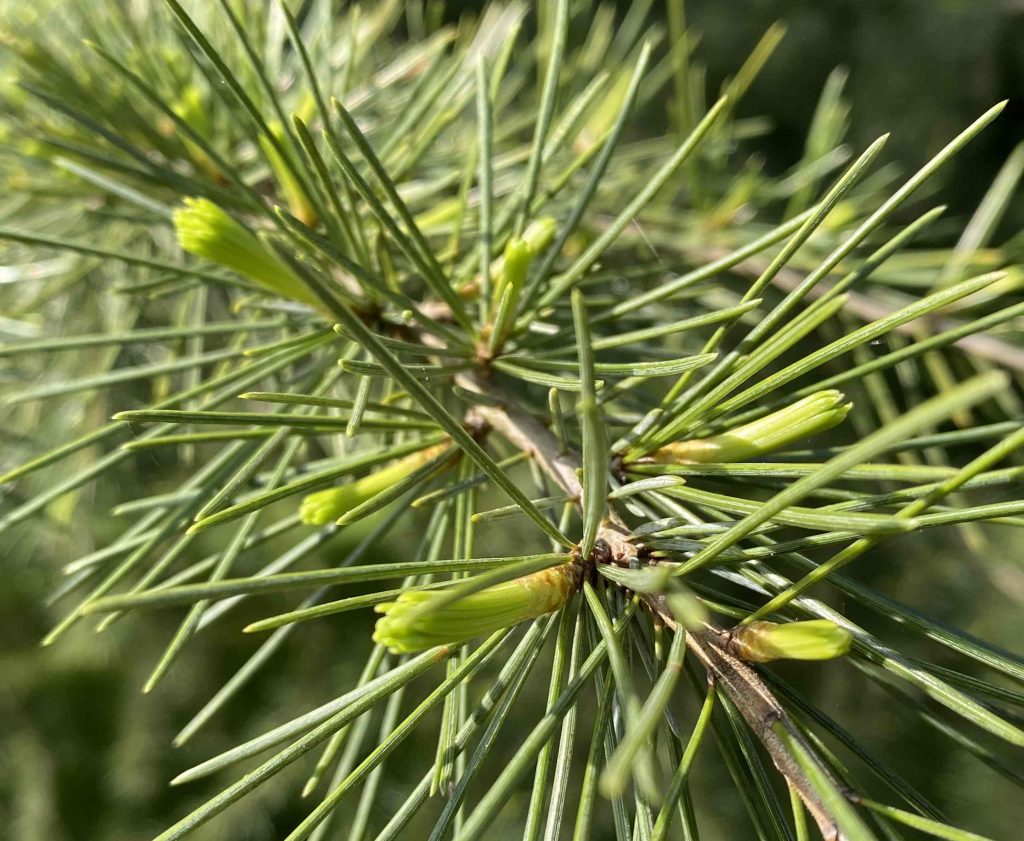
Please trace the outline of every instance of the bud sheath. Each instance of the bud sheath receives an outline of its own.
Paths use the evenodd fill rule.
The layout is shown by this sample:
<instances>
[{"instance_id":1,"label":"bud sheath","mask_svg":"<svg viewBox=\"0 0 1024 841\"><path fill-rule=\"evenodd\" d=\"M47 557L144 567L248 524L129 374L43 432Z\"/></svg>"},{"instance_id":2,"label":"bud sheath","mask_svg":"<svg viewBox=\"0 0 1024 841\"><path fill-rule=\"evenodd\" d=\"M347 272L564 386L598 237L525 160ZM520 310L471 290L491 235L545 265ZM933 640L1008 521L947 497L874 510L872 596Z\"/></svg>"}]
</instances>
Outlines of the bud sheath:
<instances>
[{"instance_id":1,"label":"bud sheath","mask_svg":"<svg viewBox=\"0 0 1024 841\"><path fill-rule=\"evenodd\" d=\"M393 485L451 448L450 443L441 443L412 454L383 467L368 475L344 485L308 494L301 503L299 514L303 523L309 525L324 525L337 520L345 514Z\"/></svg>"},{"instance_id":2,"label":"bud sheath","mask_svg":"<svg viewBox=\"0 0 1024 841\"><path fill-rule=\"evenodd\" d=\"M732 653L745 660L762 663L780 659L809 660L824 660L843 656L848 652L852 642L852 634L827 619L780 624L758 620L733 631L729 646Z\"/></svg>"},{"instance_id":3,"label":"bud sheath","mask_svg":"<svg viewBox=\"0 0 1024 841\"><path fill-rule=\"evenodd\" d=\"M185 198L183 206L175 211L173 219L180 246L187 252L208 259L247 277L274 294L316 306L318 302L295 272L254 234L216 204L204 198Z\"/></svg>"},{"instance_id":4,"label":"bud sheath","mask_svg":"<svg viewBox=\"0 0 1024 841\"><path fill-rule=\"evenodd\" d=\"M722 463L746 461L782 448L800 439L825 431L841 422L852 407L852 403L844 403L845 396L837 390L825 390L809 396L793 404L743 426L708 438L675 442L662 447L653 454L655 461L662 463Z\"/></svg>"},{"instance_id":5,"label":"bud sheath","mask_svg":"<svg viewBox=\"0 0 1024 841\"><path fill-rule=\"evenodd\" d=\"M498 350L506 340L514 322L521 294L532 260L551 243L555 230L555 221L547 217L536 220L524 231L522 238L513 238L507 243L501 262L500 271L497 275L492 298L492 333L489 344L493 352Z\"/></svg>"},{"instance_id":6,"label":"bud sheath","mask_svg":"<svg viewBox=\"0 0 1024 841\"><path fill-rule=\"evenodd\" d=\"M259 136L259 143L269 163L290 212L304 224L310 227L315 227L318 221L318 217L303 187L297 179L292 169L277 148L286 148L286 135L280 123L275 122L268 126L279 146L275 146L266 136Z\"/></svg>"},{"instance_id":7,"label":"bud sheath","mask_svg":"<svg viewBox=\"0 0 1024 841\"><path fill-rule=\"evenodd\" d=\"M376 610L384 615L377 622L373 639L396 653L414 652L442 644L460 642L505 628L553 611L564 605L579 588L582 572L579 564L571 562L489 587L451 602L443 591L406 591L396 601L376 606Z\"/></svg>"}]
</instances>

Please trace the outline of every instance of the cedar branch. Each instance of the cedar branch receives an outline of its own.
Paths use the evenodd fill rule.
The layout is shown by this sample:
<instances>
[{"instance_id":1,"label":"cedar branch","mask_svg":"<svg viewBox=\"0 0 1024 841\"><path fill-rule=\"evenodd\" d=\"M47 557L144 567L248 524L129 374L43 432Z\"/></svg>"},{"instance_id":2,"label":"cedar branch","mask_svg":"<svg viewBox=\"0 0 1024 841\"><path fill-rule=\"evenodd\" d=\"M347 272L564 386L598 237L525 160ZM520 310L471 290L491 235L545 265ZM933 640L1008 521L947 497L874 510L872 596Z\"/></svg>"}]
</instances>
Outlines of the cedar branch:
<instances>
[{"instance_id":1,"label":"cedar branch","mask_svg":"<svg viewBox=\"0 0 1024 841\"><path fill-rule=\"evenodd\" d=\"M687 633L686 642L713 681L726 692L771 758L775 766L797 792L816 822L825 841L843 841L844 837L836 821L803 772L772 729L773 724L781 723L793 739L800 741L812 756L818 756L787 715L784 709L753 668L728 652L727 645L728 632L709 623L702 631ZM582 461L577 453L564 450L552 433L534 417L520 409L492 384L471 373L457 376L460 387L488 396L488 402L475 405L473 413L514 446L530 455L559 488L577 500L582 500L582 488L577 471ZM638 546L630 537L630 530L614 507L609 503L608 516L599 529L597 537L611 548L611 557L616 563L628 566L638 559ZM673 629L677 623L663 597L645 597L646 605Z\"/></svg>"}]
</instances>

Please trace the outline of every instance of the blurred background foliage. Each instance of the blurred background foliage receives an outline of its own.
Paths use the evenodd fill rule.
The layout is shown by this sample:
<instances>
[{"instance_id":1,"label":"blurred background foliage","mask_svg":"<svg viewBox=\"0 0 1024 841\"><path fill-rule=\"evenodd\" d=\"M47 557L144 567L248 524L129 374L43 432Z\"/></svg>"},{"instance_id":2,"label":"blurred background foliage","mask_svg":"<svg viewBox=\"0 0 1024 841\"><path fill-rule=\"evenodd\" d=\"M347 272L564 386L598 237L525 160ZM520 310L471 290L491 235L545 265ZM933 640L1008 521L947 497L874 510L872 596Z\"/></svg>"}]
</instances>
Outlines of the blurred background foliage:
<instances>
[{"instance_id":1,"label":"blurred background foliage","mask_svg":"<svg viewBox=\"0 0 1024 841\"><path fill-rule=\"evenodd\" d=\"M737 62L773 22L782 20L787 29L784 41L741 105L741 114L769 116L773 129L761 144L766 163L773 170L795 163L823 81L837 65L849 71L845 95L851 107L849 139L860 149L884 131L892 133L885 155L900 162L904 170L920 165L966 122L994 101L1011 99L1001 119L960 157L940 180L942 197L959 213L970 212L1024 131L1024 4L1011 0L737 0L727 3L692 0L686 6L692 25L702 33L699 49L713 84L733 72ZM1006 220L1006 233L1019 231L1024 221L1024 202L1020 198Z\"/></svg>"},{"instance_id":2,"label":"blurred background foliage","mask_svg":"<svg viewBox=\"0 0 1024 841\"><path fill-rule=\"evenodd\" d=\"M99 638L83 626L51 650L37 647L55 617L45 599L60 578L60 565L100 544L117 500L172 490L178 480L170 466L153 455L122 467L116 488L108 481L71 495L49 510L46 524L28 523L0 537L0 837L20 841L128 841L150 838L229 781L222 775L176 790L166 784L179 770L273 725L290 712L322 702L350 684L370 637L371 614L347 614L303 625L265 673L209 727L200 743L169 749L175 733L250 654L255 641L238 634L238 627L267 613L266 606L244 608L227 623L214 624L151 697L139 688L177 623L177 616L160 613L126 619ZM766 28L779 19L788 26L785 40L742 104L741 115L767 117L771 129L749 145L770 172L781 172L797 161L821 87L835 66L847 68L852 146L860 149L884 130L894 133L885 154L906 172L925 161L943 142L994 102L1010 97L1008 111L945 171L938 186L954 217L967 217L1024 130L1024 1L998 0L688 0L687 10L713 90L738 67ZM917 785L926 798L943 805L951 820L998 838L1019 839L1024 810L1018 790L985 765L983 740L972 749L935 752L934 730L922 716L909 714L845 662L810 671L794 665L777 670ZM944 530L891 541L859 565L854 573L893 597L1018 653L1024 645L1024 548L994 530L991 555L967 566L960 562L959 535ZM295 794L307 769L300 763L282 781L195 834L199 839L271 839L280 837L305 813ZM694 795L704 806L703 839L749 838L743 810L713 752L705 751L697 763ZM435 745L428 729L421 740L410 739L389 764L379 808L396 806L413 780L403 759L431 755ZM1024 223L1024 196L1017 196L995 241L1011 240ZM320 551L334 555L354 546L373 524L342 532ZM480 554L517 537L493 527L481 535ZM403 559L416 535L391 534L386 545L396 559ZM39 429L5 430L4 438L45 438L50 426L41 419ZM518 838L515 823L498 821L488 838ZM917 636L902 640L888 623L883 632L913 655ZM881 620L853 608L849 617L873 631ZM665 119L655 106L643 117L655 131ZM479 3L450 2L452 18ZM62 417L63 422L93 426L100 418ZM0 11L11 12L27 0L0 0ZM412 823L408 838L427 837L423 824ZM497 754L511 755L514 726ZM595 830L594 839L611 838L608 822ZM544 687L523 703L543 704ZM128 385L119 391L128 405L132 392ZM346 837L341 823L334 837Z\"/></svg>"}]
</instances>

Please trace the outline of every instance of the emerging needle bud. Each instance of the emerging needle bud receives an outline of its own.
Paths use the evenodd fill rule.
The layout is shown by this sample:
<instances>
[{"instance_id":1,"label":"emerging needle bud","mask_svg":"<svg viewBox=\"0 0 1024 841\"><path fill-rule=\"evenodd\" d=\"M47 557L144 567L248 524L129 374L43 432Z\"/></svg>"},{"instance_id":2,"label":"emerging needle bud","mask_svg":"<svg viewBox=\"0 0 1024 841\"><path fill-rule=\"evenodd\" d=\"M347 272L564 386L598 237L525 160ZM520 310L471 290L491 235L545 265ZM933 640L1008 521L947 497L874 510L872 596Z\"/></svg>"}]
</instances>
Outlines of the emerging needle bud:
<instances>
[{"instance_id":1,"label":"emerging needle bud","mask_svg":"<svg viewBox=\"0 0 1024 841\"><path fill-rule=\"evenodd\" d=\"M631 73L631 68L622 68L594 106L588 110L588 117L574 139L573 146L576 153L589 153L601 141L612 128L629 92Z\"/></svg>"},{"instance_id":2,"label":"emerging needle bud","mask_svg":"<svg viewBox=\"0 0 1024 841\"><path fill-rule=\"evenodd\" d=\"M547 248L553 240L557 229L557 223L553 217L542 217L530 223L523 233L522 238L530 249L531 255L535 257Z\"/></svg>"},{"instance_id":3,"label":"emerging needle bud","mask_svg":"<svg viewBox=\"0 0 1024 841\"><path fill-rule=\"evenodd\" d=\"M660 463L722 463L746 461L782 448L799 439L822 432L840 423L846 416L853 404L844 401L844 394L836 390L826 390L811 395L793 404L743 426L708 438L688 440L671 443L653 453L654 460Z\"/></svg>"},{"instance_id":4,"label":"emerging needle bud","mask_svg":"<svg viewBox=\"0 0 1024 841\"><path fill-rule=\"evenodd\" d=\"M300 182L296 177L293 169L278 150L278 148L287 148L285 133L280 123L274 122L269 125L270 131L277 142L277 146L264 135L260 136L259 143L269 163L280 188L280 193L292 214L304 224L310 227L315 227L318 221L318 216Z\"/></svg>"},{"instance_id":5,"label":"emerging needle bud","mask_svg":"<svg viewBox=\"0 0 1024 841\"><path fill-rule=\"evenodd\" d=\"M556 221L550 217L542 217L530 223L516 242L525 243L531 260L545 250L553 242L557 227ZM500 305L505 279L506 258L504 254L491 262L489 274L493 284L491 303L492 316ZM481 284L479 274L476 278L463 284L458 290L461 297L468 299L474 299L480 294ZM437 219L444 219L443 213L450 213L446 206L427 216L417 217L417 222L422 227L428 227Z\"/></svg>"},{"instance_id":6,"label":"emerging needle bud","mask_svg":"<svg viewBox=\"0 0 1024 841\"><path fill-rule=\"evenodd\" d=\"M204 198L186 198L183 206L175 211L173 219L180 246L187 252L210 260L244 275L274 294L316 306L318 302L294 271L254 234L216 204Z\"/></svg>"},{"instance_id":7,"label":"emerging needle bud","mask_svg":"<svg viewBox=\"0 0 1024 841\"><path fill-rule=\"evenodd\" d=\"M825 660L845 655L852 644L852 634L829 620L813 620L780 624L758 620L733 631L728 647L737 656L745 660L762 663L780 659L809 660Z\"/></svg>"},{"instance_id":8,"label":"emerging needle bud","mask_svg":"<svg viewBox=\"0 0 1024 841\"><path fill-rule=\"evenodd\" d=\"M184 88L173 108L176 114L184 120L195 133L206 139L212 136L213 130L206 105L200 90L196 85L189 85ZM212 179L219 182L225 181L223 174L204 149L187 136L182 136L182 141L194 166ZM174 125L168 120L167 133L173 131Z\"/></svg>"},{"instance_id":9,"label":"emerging needle bud","mask_svg":"<svg viewBox=\"0 0 1024 841\"><path fill-rule=\"evenodd\" d=\"M544 217L530 224L520 238L512 238L507 244L496 273L491 272L495 279L491 303L493 326L490 344L491 350L497 350L503 345L514 323L520 297L532 260L548 246L553 239L556 228L555 220Z\"/></svg>"},{"instance_id":10,"label":"emerging needle bud","mask_svg":"<svg viewBox=\"0 0 1024 841\"><path fill-rule=\"evenodd\" d=\"M534 258L545 250L552 243L557 227L556 221L550 217L542 217L529 224L520 238L514 238L509 241L503 255L491 265L491 275L494 282L492 308L496 313L507 289L511 286L517 290L521 288L530 264Z\"/></svg>"},{"instance_id":11,"label":"emerging needle bud","mask_svg":"<svg viewBox=\"0 0 1024 841\"><path fill-rule=\"evenodd\" d=\"M299 513L301 521L308 525L324 525L338 520L358 506L400 481L450 448L450 444L442 443L407 456L379 469L368 475L344 485L309 494L302 500Z\"/></svg>"},{"instance_id":12,"label":"emerging needle bud","mask_svg":"<svg viewBox=\"0 0 1024 841\"><path fill-rule=\"evenodd\" d=\"M377 605L376 610L384 615L377 620L373 640L387 646L394 653L413 652L448 643L456 643L499 630L556 610L566 603L579 587L582 573L580 565L571 562L492 586L454 601L442 590L404 592L396 601Z\"/></svg>"}]
</instances>

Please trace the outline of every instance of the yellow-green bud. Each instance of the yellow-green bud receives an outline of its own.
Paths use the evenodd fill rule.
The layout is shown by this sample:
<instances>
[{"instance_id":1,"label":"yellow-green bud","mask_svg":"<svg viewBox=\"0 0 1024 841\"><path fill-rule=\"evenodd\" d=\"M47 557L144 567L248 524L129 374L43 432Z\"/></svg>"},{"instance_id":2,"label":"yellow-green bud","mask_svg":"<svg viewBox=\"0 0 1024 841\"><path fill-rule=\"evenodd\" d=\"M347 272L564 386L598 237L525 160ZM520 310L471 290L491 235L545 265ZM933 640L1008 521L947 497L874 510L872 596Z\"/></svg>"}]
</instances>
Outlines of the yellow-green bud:
<instances>
[{"instance_id":1,"label":"yellow-green bud","mask_svg":"<svg viewBox=\"0 0 1024 841\"><path fill-rule=\"evenodd\" d=\"M450 444L442 443L412 454L383 467L368 475L344 485L309 494L302 501L299 512L300 520L306 525L322 525L339 520L345 514L393 485L450 448Z\"/></svg>"},{"instance_id":2,"label":"yellow-green bud","mask_svg":"<svg viewBox=\"0 0 1024 841\"><path fill-rule=\"evenodd\" d=\"M316 117L318 109L317 101L312 91L306 90L302 95L294 113L302 122L307 124Z\"/></svg>"},{"instance_id":3,"label":"yellow-green bud","mask_svg":"<svg viewBox=\"0 0 1024 841\"><path fill-rule=\"evenodd\" d=\"M504 249L502 271L494 287L494 307L496 311L508 289L512 290L513 304L518 297L518 294L524 284L529 267L533 257L533 253L525 240L520 238L511 238Z\"/></svg>"},{"instance_id":4,"label":"yellow-green bud","mask_svg":"<svg viewBox=\"0 0 1024 841\"><path fill-rule=\"evenodd\" d=\"M491 274L495 281L492 303L496 313L506 289L510 287L516 291L514 304L518 302L518 294L524 284L529 267L533 259L552 243L557 226L555 219L548 217L543 217L529 224L521 238L513 238L507 243L503 256L492 265Z\"/></svg>"},{"instance_id":5,"label":"yellow-green bud","mask_svg":"<svg viewBox=\"0 0 1024 841\"><path fill-rule=\"evenodd\" d=\"M212 128L207 110L200 89L194 85L188 85L182 92L173 108L176 114L184 120L194 132L204 138L209 138L212 132ZM205 151L188 137L182 137L182 141L193 164L201 171L216 181L224 181L224 175ZM168 119L167 134L174 130L173 124Z\"/></svg>"},{"instance_id":6,"label":"yellow-green bud","mask_svg":"<svg viewBox=\"0 0 1024 841\"><path fill-rule=\"evenodd\" d=\"M857 204L853 201L840 201L829 214L824 221L822 225L822 230L837 231L842 231L856 219L858 211Z\"/></svg>"},{"instance_id":7,"label":"yellow-green bud","mask_svg":"<svg viewBox=\"0 0 1024 841\"><path fill-rule=\"evenodd\" d=\"M529 248L532 256L536 256L546 249L553 242L557 227L556 219L549 217L540 217L529 224L523 233L522 238Z\"/></svg>"},{"instance_id":8,"label":"yellow-green bud","mask_svg":"<svg viewBox=\"0 0 1024 841\"><path fill-rule=\"evenodd\" d=\"M416 225L422 231L435 231L455 221L462 211L463 203L457 198L449 198L433 202L429 208L415 216Z\"/></svg>"},{"instance_id":9,"label":"yellow-green bud","mask_svg":"<svg viewBox=\"0 0 1024 841\"><path fill-rule=\"evenodd\" d=\"M553 242L557 227L557 221L551 217L540 217L529 224L517 242L525 243L529 255L525 268L529 267L529 262L548 247ZM506 282L506 257L504 253L491 263L489 274L494 284L491 301L492 317L499 307ZM468 299L477 297L480 292L480 276L460 286L459 295ZM438 207L438 213L422 217L435 222L441 218L442 211L447 214L458 207L449 208L446 202ZM416 219L420 223L420 216Z\"/></svg>"},{"instance_id":10,"label":"yellow-green bud","mask_svg":"<svg viewBox=\"0 0 1024 841\"><path fill-rule=\"evenodd\" d=\"M506 245L492 295L492 311L493 325L490 345L493 350L498 350L508 337L509 332L513 326L521 292L532 260L549 245L555 235L556 223L552 218L544 217L531 223L520 238L512 238Z\"/></svg>"},{"instance_id":11,"label":"yellow-green bud","mask_svg":"<svg viewBox=\"0 0 1024 841\"><path fill-rule=\"evenodd\" d=\"M175 211L173 219L180 246L189 253L203 257L246 276L272 293L316 306L318 301L291 268L278 257L251 232L219 206L204 198L186 198L182 207Z\"/></svg>"},{"instance_id":12,"label":"yellow-green bud","mask_svg":"<svg viewBox=\"0 0 1024 841\"><path fill-rule=\"evenodd\" d=\"M513 238L507 243L503 257L503 269L493 290L492 304L493 322L490 343L491 350L498 350L504 343L513 325L519 299L533 255L527 242L520 238Z\"/></svg>"},{"instance_id":13,"label":"yellow-green bud","mask_svg":"<svg viewBox=\"0 0 1024 841\"><path fill-rule=\"evenodd\" d=\"M318 216L301 184L296 178L294 173L273 143L266 136L260 135L259 141L281 190L281 194L291 213L308 227L315 227L318 221ZM268 126L281 147L286 147L284 130L279 123L275 122Z\"/></svg>"},{"instance_id":14,"label":"yellow-green bud","mask_svg":"<svg viewBox=\"0 0 1024 841\"><path fill-rule=\"evenodd\" d=\"M579 588L582 573L578 563L569 563L489 587L455 601L448 601L445 591L413 590L404 592L396 601L377 605L376 610L384 615L377 620L373 640L387 646L394 653L413 652L444 644L461 642L502 629L553 611L565 604ZM438 608L432 609L432 603L438 603Z\"/></svg>"},{"instance_id":15,"label":"yellow-green bud","mask_svg":"<svg viewBox=\"0 0 1024 841\"><path fill-rule=\"evenodd\" d=\"M807 660L824 660L843 656L849 651L852 641L852 634L829 620L813 620L780 624L758 620L733 631L729 646L732 653L745 660L762 663L780 659Z\"/></svg>"},{"instance_id":16,"label":"yellow-green bud","mask_svg":"<svg viewBox=\"0 0 1024 841\"><path fill-rule=\"evenodd\" d=\"M587 119L575 138L574 149L579 153L589 152L611 129L628 95L631 79L631 69L627 68L618 73L614 81L593 108L589 109Z\"/></svg>"},{"instance_id":17,"label":"yellow-green bud","mask_svg":"<svg viewBox=\"0 0 1024 841\"><path fill-rule=\"evenodd\" d=\"M744 461L770 453L802 438L822 432L840 423L846 416L852 406L838 390L826 390L811 395L793 404L743 426L708 438L675 442L662 447L653 454L654 460L660 463L723 463Z\"/></svg>"},{"instance_id":18,"label":"yellow-green bud","mask_svg":"<svg viewBox=\"0 0 1024 841\"><path fill-rule=\"evenodd\" d=\"M184 88L173 108L176 114L188 123L191 129L205 138L211 134L211 126L208 113L204 103L202 93L196 85L189 84Z\"/></svg>"}]
</instances>

